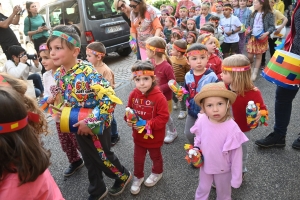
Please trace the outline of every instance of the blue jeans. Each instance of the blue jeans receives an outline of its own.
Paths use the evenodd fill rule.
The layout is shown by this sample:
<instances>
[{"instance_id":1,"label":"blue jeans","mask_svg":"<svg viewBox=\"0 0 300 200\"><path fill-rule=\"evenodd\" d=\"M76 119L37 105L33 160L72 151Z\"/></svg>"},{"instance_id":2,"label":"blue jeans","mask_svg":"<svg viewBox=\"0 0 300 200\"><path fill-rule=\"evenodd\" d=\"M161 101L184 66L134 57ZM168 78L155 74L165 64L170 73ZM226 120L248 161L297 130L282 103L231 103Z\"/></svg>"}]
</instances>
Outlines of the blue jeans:
<instances>
[{"instance_id":1,"label":"blue jeans","mask_svg":"<svg viewBox=\"0 0 300 200\"><path fill-rule=\"evenodd\" d=\"M39 97L43 92L44 94L44 89L40 75L36 74L32 74L28 76L27 80L32 80L35 88L35 93L36 97Z\"/></svg>"},{"instance_id":2,"label":"blue jeans","mask_svg":"<svg viewBox=\"0 0 300 200\"><path fill-rule=\"evenodd\" d=\"M291 90L278 86L277 87L276 91L275 104L275 119L274 132L275 132L283 136L286 136L287 132L287 128L289 124L291 115L292 105L293 100L297 94L298 90Z\"/></svg>"},{"instance_id":3,"label":"blue jeans","mask_svg":"<svg viewBox=\"0 0 300 200\"><path fill-rule=\"evenodd\" d=\"M111 137L118 137L117 124L116 119L115 121L114 115L111 123Z\"/></svg>"}]
</instances>

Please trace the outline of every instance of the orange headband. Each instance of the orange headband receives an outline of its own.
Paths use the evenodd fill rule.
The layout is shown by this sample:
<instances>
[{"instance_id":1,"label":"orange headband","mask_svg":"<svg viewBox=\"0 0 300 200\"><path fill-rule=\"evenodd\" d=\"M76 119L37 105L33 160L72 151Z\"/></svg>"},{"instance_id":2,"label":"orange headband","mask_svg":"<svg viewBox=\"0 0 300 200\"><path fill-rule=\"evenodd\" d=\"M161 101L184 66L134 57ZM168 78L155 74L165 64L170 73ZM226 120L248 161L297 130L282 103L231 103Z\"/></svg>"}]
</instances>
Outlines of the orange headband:
<instances>
[{"instance_id":1,"label":"orange headband","mask_svg":"<svg viewBox=\"0 0 300 200\"><path fill-rule=\"evenodd\" d=\"M251 69L251 66L249 65L247 66L238 67L236 66L222 66L222 70L227 71L231 71L240 72L247 71Z\"/></svg>"},{"instance_id":2,"label":"orange headband","mask_svg":"<svg viewBox=\"0 0 300 200\"><path fill-rule=\"evenodd\" d=\"M223 7L223 10L230 9L231 11L234 10L230 7L226 6L227 7Z\"/></svg>"},{"instance_id":3,"label":"orange headband","mask_svg":"<svg viewBox=\"0 0 300 200\"><path fill-rule=\"evenodd\" d=\"M173 43L173 48L180 52L186 53L184 52L186 52L186 49L183 49L179 47L174 44Z\"/></svg>"},{"instance_id":4,"label":"orange headband","mask_svg":"<svg viewBox=\"0 0 300 200\"><path fill-rule=\"evenodd\" d=\"M193 23L194 25L195 23L196 22L192 19L189 19L186 21L189 21Z\"/></svg>"},{"instance_id":5,"label":"orange headband","mask_svg":"<svg viewBox=\"0 0 300 200\"><path fill-rule=\"evenodd\" d=\"M188 35L192 35L195 39L196 37L196 35L194 33L190 32L188 32Z\"/></svg>"},{"instance_id":6,"label":"orange headband","mask_svg":"<svg viewBox=\"0 0 300 200\"><path fill-rule=\"evenodd\" d=\"M154 76L154 71L146 70L138 70L140 71L136 71L132 73L134 77L135 76L140 76L144 75L149 76Z\"/></svg>"},{"instance_id":7,"label":"orange headband","mask_svg":"<svg viewBox=\"0 0 300 200\"><path fill-rule=\"evenodd\" d=\"M86 47L86 51L89 53L92 53L94 55L99 56L97 55L104 56L105 56L105 54L100 52L98 52L94 50L87 48Z\"/></svg>"},{"instance_id":8,"label":"orange headband","mask_svg":"<svg viewBox=\"0 0 300 200\"><path fill-rule=\"evenodd\" d=\"M146 44L146 48L151 50L155 52L157 52L164 53L165 51L165 49L154 47L149 44Z\"/></svg>"},{"instance_id":9,"label":"orange headband","mask_svg":"<svg viewBox=\"0 0 300 200\"><path fill-rule=\"evenodd\" d=\"M204 30L200 30L200 34L210 34L210 32Z\"/></svg>"},{"instance_id":10,"label":"orange headband","mask_svg":"<svg viewBox=\"0 0 300 200\"><path fill-rule=\"evenodd\" d=\"M176 30L172 30L172 33L176 33L180 35L182 38L183 35L181 31L174 29Z\"/></svg>"},{"instance_id":11,"label":"orange headband","mask_svg":"<svg viewBox=\"0 0 300 200\"><path fill-rule=\"evenodd\" d=\"M187 53L187 57L196 55L200 55L207 54L207 51L204 49L200 50L193 50Z\"/></svg>"},{"instance_id":12,"label":"orange headband","mask_svg":"<svg viewBox=\"0 0 300 200\"><path fill-rule=\"evenodd\" d=\"M203 40L201 43L204 44L210 39L211 35L207 35Z\"/></svg>"},{"instance_id":13,"label":"orange headband","mask_svg":"<svg viewBox=\"0 0 300 200\"><path fill-rule=\"evenodd\" d=\"M173 18L169 17L167 17L169 20L173 22L173 24L175 24L175 20Z\"/></svg>"}]
</instances>

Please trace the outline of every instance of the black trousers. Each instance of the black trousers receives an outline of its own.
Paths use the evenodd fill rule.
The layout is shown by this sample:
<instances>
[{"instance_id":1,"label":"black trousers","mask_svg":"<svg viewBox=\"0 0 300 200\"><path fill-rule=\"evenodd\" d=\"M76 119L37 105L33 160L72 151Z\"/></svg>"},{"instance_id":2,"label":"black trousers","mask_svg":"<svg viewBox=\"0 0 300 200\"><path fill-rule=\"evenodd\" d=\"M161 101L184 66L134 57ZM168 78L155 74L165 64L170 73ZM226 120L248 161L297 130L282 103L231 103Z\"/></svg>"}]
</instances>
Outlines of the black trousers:
<instances>
[{"instance_id":1,"label":"black trousers","mask_svg":"<svg viewBox=\"0 0 300 200\"><path fill-rule=\"evenodd\" d=\"M39 46L44 43L46 43L46 42L48 38L43 36L44 37L38 38L33 40L34 46L35 49L38 54L39 51ZM46 71L43 65L42 64L42 69L41 73L44 74ZM41 58L39 61L41 62Z\"/></svg>"},{"instance_id":2,"label":"black trousers","mask_svg":"<svg viewBox=\"0 0 300 200\"><path fill-rule=\"evenodd\" d=\"M274 39L268 38L269 50L270 54L270 58L272 58L273 54L275 53L275 49L276 45L275 43L277 39L278 38L272 38ZM263 53L262 57L261 66L263 66L267 65L265 57L266 57L266 53L267 52Z\"/></svg>"},{"instance_id":3,"label":"black trousers","mask_svg":"<svg viewBox=\"0 0 300 200\"><path fill-rule=\"evenodd\" d=\"M81 150L81 152L85 165L88 170L88 176L90 184L88 190L89 194L92 195L98 196L102 194L106 191L106 186L103 180L102 172L107 176L117 181L124 182L105 165L93 143L92 136L84 136L76 134L76 138ZM115 155L111 150L111 127L104 130L102 135L98 135L103 150L108 160L122 173L128 173L127 168L123 167L118 159Z\"/></svg>"}]
</instances>

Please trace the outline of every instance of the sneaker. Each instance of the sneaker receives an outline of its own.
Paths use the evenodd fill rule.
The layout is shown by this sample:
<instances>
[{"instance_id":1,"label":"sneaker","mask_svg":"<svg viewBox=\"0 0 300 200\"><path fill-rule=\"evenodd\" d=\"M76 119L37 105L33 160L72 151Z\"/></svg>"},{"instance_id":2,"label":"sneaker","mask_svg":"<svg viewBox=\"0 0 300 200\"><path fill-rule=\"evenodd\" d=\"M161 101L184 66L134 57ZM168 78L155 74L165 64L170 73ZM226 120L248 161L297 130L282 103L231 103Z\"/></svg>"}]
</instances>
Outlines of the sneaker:
<instances>
[{"instance_id":1,"label":"sneaker","mask_svg":"<svg viewBox=\"0 0 300 200\"><path fill-rule=\"evenodd\" d=\"M294 141L292 145L292 148L300 150L300 137Z\"/></svg>"},{"instance_id":2,"label":"sneaker","mask_svg":"<svg viewBox=\"0 0 300 200\"><path fill-rule=\"evenodd\" d=\"M264 139L259 140L255 141L255 144L261 147L265 147L265 148L277 146L275 147L284 147L285 145L285 136L280 136L282 135L277 134L274 132L271 133Z\"/></svg>"},{"instance_id":3,"label":"sneaker","mask_svg":"<svg viewBox=\"0 0 300 200\"><path fill-rule=\"evenodd\" d=\"M111 145L112 147L117 144L120 139L119 135L116 137L111 137Z\"/></svg>"},{"instance_id":4,"label":"sneaker","mask_svg":"<svg viewBox=\"0 0 300 200\"><path fill-rule=\"evenodd\" d=\"M84 162L81 158L80 160L74 162L70 164L68 168L65 170L64 175L65 176L67 177L72 175L78 170L84 166Z\"/></svg>"},{"instance_id":5,"label":"sneaker","mask_svg":"<svg viewBox=\"0 0 300 200\"><path fill-rule=\"evenodd\" d=\"M184 119L187 115L187 111L180 111L179 116L178 114L178 119Z\"/></svg>"},{"instance_id":6,"label":"sneaker","mask_svg":"<svg viewBox=\"0 0 300 200\"><path fill-rule=\"evenodd\" d=\"M178 134L176 130L174 132L168 131L167 132L166 137L164 139L164 143L168 144L171 143L177 138Z\"/></svg>"},{"instance_id":7,"label":"sneaker","mask_svg":"<svg viewBox=\"0 0 300 200\"><path fill-rule=\"evenodd\" d=\"M176 104L174 101L174 104L173 109L176 110L178 109L178 101Z\"/></svg>"},{"instance_id":8,"label":"sneaker","mask_svg":"<svg viewBox=\"0 0 300 200\"><path fill-rule=\"evenodd\" d=\"M132 185L130 190L132 194L136 195L137 194L139 193L141 188L141 184L143 183L144 179L144 177L143 177L139 179L136 177L134 177Z\"/></svg>"},{"instance_id":9,"label":"sneaker","mask_svg":"<svg viewBox=\"0 0 300 200\"><path fill-rule=\"evenodd\" d=\"M107 194L108 193L108 189L106 187L106 190L102 195L98 196L90 195L88 199L89 200L100 200L104 198Z\"/></svg>"},{"instance_id":10,"label":"sneaker","mask_svg":"<svg viewBox=\"0 0 300 200\"><path fill-rule=\"evenodd\" d=\"M151 173L151 175L147 178L145 182L144 181L145 186L150 187L154 186L162 177L162 172L161 174L157 174Z\"/></svg>"},{"instance_id":11,"label":"sneaker","mask_svg":"<svg viewBox=\"0 0 300 200\"><path fill-rule=\"evenodd\" d=\"M110 195L115 196L116 196L122 193L129 182L131 181L132 177L131 173L129 172L127 173L128 177L126 181L122 181L119 179L116 180L114 184L109 190L110 191L108 191Z\"/></svg>"}]
</instances>

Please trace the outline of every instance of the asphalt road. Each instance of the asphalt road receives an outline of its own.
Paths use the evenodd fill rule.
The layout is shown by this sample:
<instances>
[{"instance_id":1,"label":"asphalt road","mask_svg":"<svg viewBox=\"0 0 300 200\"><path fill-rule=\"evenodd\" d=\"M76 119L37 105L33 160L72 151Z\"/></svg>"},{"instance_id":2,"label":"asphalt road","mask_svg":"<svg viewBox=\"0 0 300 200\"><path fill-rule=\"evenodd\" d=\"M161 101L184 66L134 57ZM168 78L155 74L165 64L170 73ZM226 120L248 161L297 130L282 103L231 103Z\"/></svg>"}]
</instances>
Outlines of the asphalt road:
<instances>
[{"instance_id":1,"label":"asphalt road","mask_svg":"<svg viewBox=\"0 0 300 200\"><path fill-rule=\"evenodd\" d=\"M275 85L268 82L260 76L255 83L261 91L269 110L269 127L260 127L252 131L252 136L249 143L249 151L248 172L245 180L239 189L234 189L232 193L232 199L237 200L296 200L300 199L300 174L299 172L300 152L291 148L292 142L297 138L300 131L299 122L300 118L299 109L300 103L298 94L293 102L293 110L286 140L287 145L285 148L263 149L257 147L254 143L255 140L263 138L271 132L274 124L274 113ZM194 199L194 194L198 184L199 175L199 171L190 167L184 159L185 155L183 147L187 140L183 133L185 120L176 119L180 111L173 111L172 116L175 121L179 137L171 144L162 146L162 150L164 161L164 170L163 177L157 185L152 188L142 186L140 194L133 196L130 192L130 183L121 196L113 197L108 195L105 199L126 200L136 199L143 200L190 200ZM125 59L115 55L110 55L105 61L108 65L115 72L117 81L117 95L123 100L123 105L117 106L115 115L118 125L119 132L121 140L113 149L123 165L132 171L133 169L133 143L130 129L123 120L128 95L135 85L130 81L130 68L135 59L134 55L131 55ZM62 150L59 142L53 121L49 121L49 126L51 134L43 138L46 147L50 149L52 153L50 170L64 197L69 200L80 200L87 199L89 195L87 191L88 185L87 171L85 167L69 178L63 177L63 172L69 164L66 155ZM147 157L145 167L145 177L149 176L151 172L151 165L149 157ZM109 188L113 183L113 180L105 177L105 182ZM213 188L209 199L216 199L215 191Z\"/></svg>"}]
</instances>

